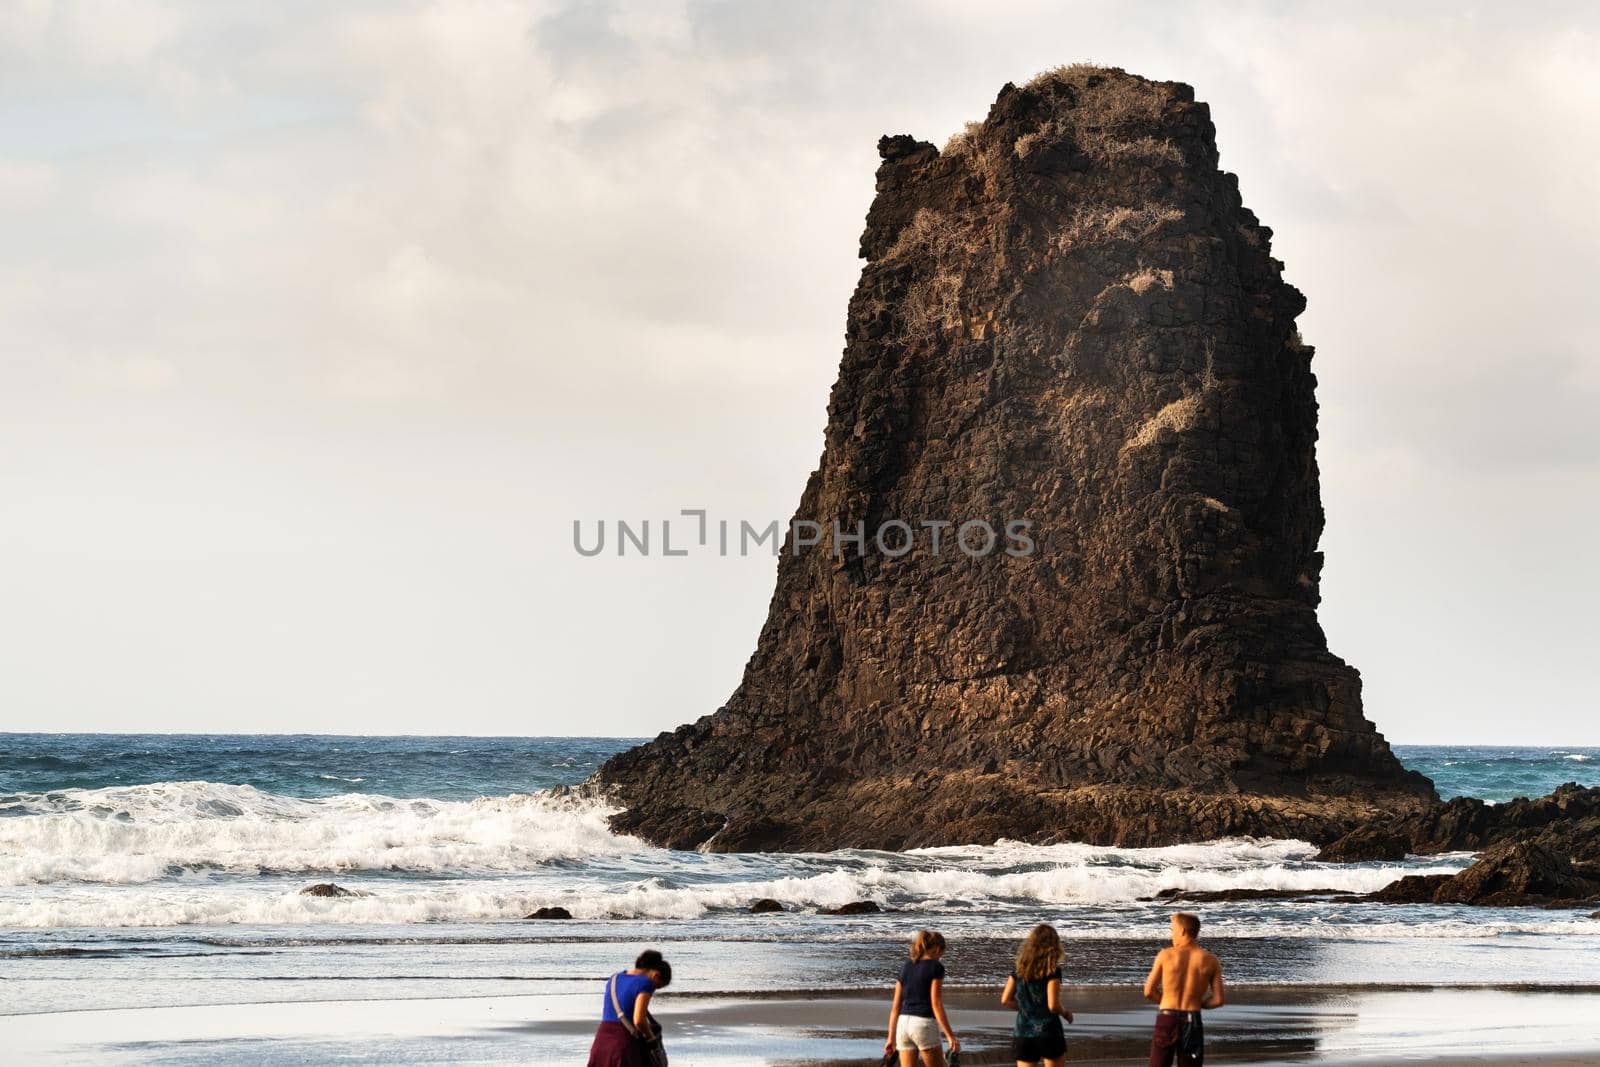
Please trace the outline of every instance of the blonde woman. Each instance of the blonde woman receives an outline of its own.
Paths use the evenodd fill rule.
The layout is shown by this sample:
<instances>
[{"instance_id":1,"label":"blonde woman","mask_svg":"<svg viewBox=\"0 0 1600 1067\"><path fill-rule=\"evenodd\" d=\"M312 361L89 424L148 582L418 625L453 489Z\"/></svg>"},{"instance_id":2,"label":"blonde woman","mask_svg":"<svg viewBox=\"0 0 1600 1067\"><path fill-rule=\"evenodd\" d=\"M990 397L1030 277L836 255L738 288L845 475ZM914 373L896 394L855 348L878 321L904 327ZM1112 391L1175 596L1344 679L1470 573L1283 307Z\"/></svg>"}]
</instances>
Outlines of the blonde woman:
<instances>
[{"instance_id":1,"label":"blonde woman","mask_svg":"<svg viewBox=\"0 0 1600 1067\"><path fill-rule=\"evenodd\" d=\"M1063 951L1057 931L1051 925L1041 924L1034 928L1022 943L1017 954L1013 973L1009 976L1001 998L1002 1005L1014 1009L1017 1013L1013 1031L1013 1055L1019 1067L1042 1064L1046 1067L1064 1067L1066 1055L1066 1042L1061 1020L1072 1023L1073 1015L1061 1006L1062 975L1060 967Z\"/></svg>"},{"instance_id":2,"label":"blonde woman","mask_svg":"<svg viewBox=\"0 0 1600 1067\"><path fill-rule=\"evenodd\" d=\"M904 965L894 987L885 1052L886 1059L897 1050L901 1067L916 1067L919 1055L922 1067L945 1067L946 1061L939 1037L942 1031L952 1053L959 1051L960 1043L950 1025L942 1000L942 986L945 970L941 960L946 948L945 938L936 931L919 930L910 944L910 958Z\"/></svg>"}]
</instances>

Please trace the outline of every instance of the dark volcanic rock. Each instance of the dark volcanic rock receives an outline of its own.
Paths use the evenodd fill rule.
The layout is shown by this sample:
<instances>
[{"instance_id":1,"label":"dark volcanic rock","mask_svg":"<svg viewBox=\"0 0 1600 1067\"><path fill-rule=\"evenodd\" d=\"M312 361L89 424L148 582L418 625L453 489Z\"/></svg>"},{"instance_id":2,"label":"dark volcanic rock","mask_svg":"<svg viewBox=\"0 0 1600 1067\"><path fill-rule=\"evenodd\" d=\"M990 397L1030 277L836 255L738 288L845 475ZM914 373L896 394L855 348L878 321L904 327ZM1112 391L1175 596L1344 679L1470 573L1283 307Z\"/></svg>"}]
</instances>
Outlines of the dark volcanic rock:
<instances>
[{"instance_id":1,"label":"dark volcanic rock","mask_svg":"<svg viewBox=\"0 0 1600 1067\"><path fill-rule=\"evenodd\" d=\"M1152 900L1179 902L1206 902L1316 900L1355 897L1351 892L1331 888L1302 890L1275 889L1234 888L1230 889L1207 891L1174 889L1158 893Z\"/></svg>"},{"instance_id":2,"label":"dark volcanic rock","mask_svg":"<svg viewBox=\"0 0 1600 1067\"><path fill-rule=\"evenodd\" d=\"M1359 827L1322 848L1314 860L1321 862L1339 862L1346 863L1404 860L1411 845L1407 837L1379 826Z\"/></svg>"},{"instance_id":3,"label":"dark volcanic rock","mask_svg":"<svg viewBox=\"0 0 1600 1067\"><path fill-rule=\"evenodd\" d=\"M559 906L546 906L539 908L524 918L531 920L567 920L573 918L569 910Z\"/></svg>"},{"instance_id":4,"label":"dark volcanic rock","mask_svg":"<svg viewBox=\"0 0 1600 1067\"><path fill-rule=\"evenodd\" d=\"M1359 674L1329 651L1316 617L1322 559L1312 352L1294 327L1304 301L1270 253L1271 234L1241 202L1235 177L1220 170L1209 111L1185 85L1072 67L1002 90L985 120L941 150L907 136L886 137L860 250L866 264L850 307L821 459L799 502L782 555L768 618L740 685L722 710L606 762L594 780L627 808L613 825L661 844L722 850L921 846L1012 838L1148 845L1240 833L1330 841L1371 817L1402 818L1436 802L1428 780L1404 770L1361 711Z\"/></svg>"},{"instance_id":5,"label":"dark volcanic rock","mask_svg":"<svg viewBox=\"0 0 1600 1067\"><path fill-rule=\"evenodd\" d=\"M611 826L618 833L641 835L660 847L678 849L693 849L716 835L728 822L726 816L710 811L672 806L652 806L622 811L611 819Z\"/></svg>"},{"instance_id":6,"label":"dark volcanic rock","mask_svg":"<svg viewBox=\"0 0 1600 1067\"><path fill-rule=\"evenodd\" d=\"M870 900L862 900L847 903L836 908L822 910L821 914L842 916L862 914L873 914L880 913L884 910L875 902Z\"/></svg>"},{"instance_id":7,"label":"dark volcanic rock","mask_svg":"<svg viewBox=\"0 0 1600 1067\"><path fill-rule=\"evenodd\" d=\"M1498 831L1495 807L1475 798L1458 797L1423 812L1414 814L1399 823L1389 822L1385 824L1410 839L1416 852L1425 854L1447 851L1474 850L1485 846Z\"/></svg>"},{"instance_id":8,"label":"dark volcanic rock","mask_svg":"<svg viewBox=\"0 0 1600 1067\"><path fill-rule=\"evenodd\" d=\"M1584 869L1600 874L1600 788L1566 783L1547 796L1533 799L1520 798L1494 806L1472 798L1458 798L1427 812L1410 817L1394 828L1410 838L1418 852L1477 850L1502 841L1515 840L1536 843L1562 855Z\"/></svg>"},{"instance_id":9,"label":"dark volcanic rock","mask_svg":"<svg viewBox=\"0 0 1600 1067\"><path fill-rule=\"evenodd\" d=\"M1442 886L1451 881L1454 876L1445 874L1405 876L1364 898L1370 902L1399 904L1432 903Z\"/></svg>"},{"instance_id":10,"label":"dark volcanic rock","mask_svg":"<svg viewBox=\"0 0 1600 1067\"><path fill-rule=\"evenodd\" d=\"M1364 899L1376 902L1458 904L1485 906L1536 906L1577 907L1600 899L1600 882L1582 876L1564 856L1540 844L1507 839L1487 849L1472 865L1455 875L1407 876Z\"/></svg>"},{"instance_id":11,"label":"dark volcanic rock","mask_svg":"<svg viewBox=\"0 0 1600 1067\"><path fill-rule=\"evenodd\" d=\"M368 895L367 894L351 890L333 883L319 883L305 887L299 891L300 895L328 898L348 898Z\"/></svg>"},{"instance_id":12,"label":"dark volcanic rock","mask_svg":"<svg viewBox=\"0 0 1600 1067\"><path fill-rule=\"evenodd\" d=\"M748 910L752 913L760 914L765 913L781 912L785 910L779 901L769 898L760 898L751 903Z\"/></svg>"},{"instance_id":13,"label":"dark volcanic rock","mask_svg":"<svg viewBox=\"0 0 1600 1067\"><path fill-rule=\"evenodd\" d=\"M1600 885L1578 876L1565 857L1540 844L1518 841L1505 841L1486 850L1474 864L1442 885L1435 897L1436 903L1459 903L1489 905L1544 903L1563 901L1587 901L1600 896Z\"/></svg>"}]
</instances>

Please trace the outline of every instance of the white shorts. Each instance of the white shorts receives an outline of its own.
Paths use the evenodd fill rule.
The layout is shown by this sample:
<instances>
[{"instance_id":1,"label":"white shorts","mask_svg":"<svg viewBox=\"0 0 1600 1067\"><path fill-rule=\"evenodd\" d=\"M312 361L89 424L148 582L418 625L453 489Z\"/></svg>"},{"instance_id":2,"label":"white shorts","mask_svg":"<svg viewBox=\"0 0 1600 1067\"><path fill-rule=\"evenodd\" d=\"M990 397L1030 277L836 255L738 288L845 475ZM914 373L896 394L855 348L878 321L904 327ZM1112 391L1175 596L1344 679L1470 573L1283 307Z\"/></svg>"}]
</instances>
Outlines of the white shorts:
<instances>
[{"instance_id":1,"label":"white shorts","mask_svg":"<svg viewBox=\"0 0 1600 1067\"><path fill-rule=\"evenodd\" d=\"M942 1048L940 1029L935 1019L917 1016L899 1015L896 1030L896 1049L902 1051Z\"/></svg>"}]
</instances>

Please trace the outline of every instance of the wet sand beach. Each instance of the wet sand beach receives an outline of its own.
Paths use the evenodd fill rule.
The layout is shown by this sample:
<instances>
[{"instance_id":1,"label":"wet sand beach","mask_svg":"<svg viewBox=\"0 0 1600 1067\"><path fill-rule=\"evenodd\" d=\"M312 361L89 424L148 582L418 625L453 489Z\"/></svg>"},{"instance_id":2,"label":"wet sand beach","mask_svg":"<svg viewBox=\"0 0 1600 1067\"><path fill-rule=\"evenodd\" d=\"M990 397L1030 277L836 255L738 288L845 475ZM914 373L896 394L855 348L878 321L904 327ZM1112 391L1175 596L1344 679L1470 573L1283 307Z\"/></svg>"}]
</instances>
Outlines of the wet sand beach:
<instances>
[{"instance_id":1,"label":"wet sand beach","mask_svg":"<svg viewBox=\"0 0 1600 1067\"><path fill-rule=\"evenodd\" d=\"M11 1063L278 1064L354 1060L385 1063L582 1064L593 1029L595 994L562 993L549 995L222 1005L57 1012L0 1017L0 1043ZM1600 987L1521 987L1427 988L1247 986L1232 991L1228 1006L1209 1015L1210 1064L1539 1064L1545 1067L1600 1063L1600 1046L1590 1022L1600 1010ZM765 996L685 995L659 999L674 1065L817 1067L875 1062L880 1050L887 1002L875 992L804 992ZM1069 1028L1069 1063L1108 1064L1143 1063L1152 1014L1132 990L1075 986L1066 992L1077 1022ZM949 995L951 1018L964 1043L962 1062L969 1065L1007 1064L1010 1018L989 990L955 989Z\"/></svg>"}]
</instances>

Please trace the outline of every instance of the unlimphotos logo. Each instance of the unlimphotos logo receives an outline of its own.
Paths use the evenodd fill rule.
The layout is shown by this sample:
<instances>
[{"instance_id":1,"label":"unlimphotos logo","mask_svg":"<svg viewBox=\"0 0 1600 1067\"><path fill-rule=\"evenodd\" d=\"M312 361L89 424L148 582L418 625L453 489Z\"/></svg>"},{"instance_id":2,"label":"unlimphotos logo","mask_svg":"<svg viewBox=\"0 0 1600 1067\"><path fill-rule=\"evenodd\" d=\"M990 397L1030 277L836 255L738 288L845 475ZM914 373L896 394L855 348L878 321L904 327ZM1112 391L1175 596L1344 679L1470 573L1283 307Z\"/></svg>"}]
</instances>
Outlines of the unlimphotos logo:
<instances>
[{"instance_id":1,"label":"unlimphotos logo","mask_svg":"<svg viewBox=\"0 0 1600 1067\"><path fill-rule=\"evenodd\" d=\"M681 509L678 518L695 520L674 528L674 519L596 520L589 535L582 520L573 519L573 545L580 556L595 557L610 553L616 555L683 557L697 552L744 556L764 550L777 557L786 541L795 557L820 546L841 561L852 549L857 556L874 553L894 560L920 549L933 558L952 551L976 560L999 553L1015 558L1031 557L1036 547L1029 520L990 521L983 519L887 519L869 530L864 519L848 525L837 520L827 523L798 519L790 521L787 539L781 536L783 527L776 519L761 527L746 520L710 519L706 509Z\"/></svg>"}]
</instances>

